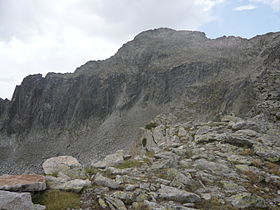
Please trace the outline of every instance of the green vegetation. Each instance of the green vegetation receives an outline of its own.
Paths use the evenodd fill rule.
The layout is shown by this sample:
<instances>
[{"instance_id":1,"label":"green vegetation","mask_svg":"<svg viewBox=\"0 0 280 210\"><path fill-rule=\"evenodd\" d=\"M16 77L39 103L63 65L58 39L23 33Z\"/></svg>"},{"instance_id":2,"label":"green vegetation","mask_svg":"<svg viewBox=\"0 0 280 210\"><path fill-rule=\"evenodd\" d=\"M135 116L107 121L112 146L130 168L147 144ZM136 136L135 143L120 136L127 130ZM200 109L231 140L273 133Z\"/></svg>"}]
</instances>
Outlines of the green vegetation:
<instances>
[{"instance_id":1,"label":"green vegetation","mask_svg":"<svg viewBox=\"0 0 280 210\"><path fill-rule=\"evenodd\" d=\"M255 153L254 152L252 149L246 148L248 149L245 149L239 153L240 155L247 156L251 156Z\"/></svg>"},{"instance_id":2,"label":"green vegetation","mask_svg":"<svg viewBox=\"0 0 280 210\"><path fill-rule=\"evenodd\" d=\"M152 151L146 151L146 156L150 158L154 158L155 153Z\"/></svg>"},{"instance_id":3,"label":"green vegetation","mask_svg":"<svg viewBox=\"0 0 280 210\"><path fill-rule=\"evenodd\" d=\"M137 167L141 166L143 164L144 163L138 160L130 159L131 160L126 160L122 162L115 166L115 168L122 169Z\"/></svg>"},{"instance_id":4,"label":"green vegetation","mask_svg":"<svg viewBox=\"0 0 280 210\"><path fill-rule=\"evenodd\" d=\"M201 209L205 209L218 210L225 210L223 209L232 210L238 210L238 208L236 208L230 205L225 205L220 202L217 198L213 198L209 200L204 200L200 203L197 205L195 206Z\"/></svg>"},{"instance_id":5,"label":"green vegetation","mask_svg":"<svg viewBox=\"0 0 280 210\"><path fill-rule=\"evenodd\" d=\"M145 129L151 130L151 129L156 127L159 125L156 123L152 122L148 124L145 126Z\"/></svg>"},{"instance_id":6,"label":"green vegetation","mask_svg":"<svg viewBox=\"0 0 280 210\"><path fill-rule=\"evenodd\" d=\"M162 179L171 180L173 178L172 175L169 170L173 170L172 169L164 168L161 169L156 171L155 175L160 178Z\"/></svg>"},{"instance_id":7,"label":"green vegetation","mask_svg":"<svg viewBox=\"0 0 280 210\"><path fill-rule=\"evenodd\" d=\"M40 193L34 193L32 196L33 203L38 204L44 205L46 206L46 210L65 210L69 208L80 208L80 198L79 194L71 192L68 192L56 190L50 190Z\"/></svg>"},{"instance_id":8,"label":"green vegetation","mask_svg":"<svg viewBox=\"0 0 280 210\"><path fill-rule=\"evenodd\" d=\"M94 175L98 172L98 169L90 167L86 168L85 167L85 172L89 177L93 177L91 176Z\"/></svg>"},{"instance_id":9,"label":"green vegetation","mask_svg":"<svg viewBox=\"0 0 280 210\"><path fill-rule=\"evenodd\" d=\"M145 138L143 138L142 141L142 146L145 147L146 147L147 143L147 139Z\"/></svg>"}]
</instances>

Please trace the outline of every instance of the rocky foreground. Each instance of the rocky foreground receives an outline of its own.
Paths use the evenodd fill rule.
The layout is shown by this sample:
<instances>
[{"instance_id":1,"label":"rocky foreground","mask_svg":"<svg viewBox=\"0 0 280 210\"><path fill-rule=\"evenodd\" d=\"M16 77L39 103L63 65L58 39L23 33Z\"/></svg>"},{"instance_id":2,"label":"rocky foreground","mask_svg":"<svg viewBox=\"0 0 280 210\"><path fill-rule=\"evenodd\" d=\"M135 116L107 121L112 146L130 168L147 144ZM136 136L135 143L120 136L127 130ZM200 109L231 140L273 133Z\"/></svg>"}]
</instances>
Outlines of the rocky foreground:
<instances>
[{"instance_id":1,"label":"rocky foreground","mask_svg":"<svg viewBox=\"0 0 280 210\"><path fill-rule=\"evenodd\" d=\"M83 168L75 158L65 156L52 158L46 161L43 165L44 170L47 175L46 180L47 189L55 189L78 192L80 196L80 209L110 209L114 210L137 209L180 209L184 210L193 209L280 209L280 135L279 124L265 122L258 118L245 120L232 116L225 116L218 122L197 123L193 122L177 123L175 117L169 116L159 116L141 130L140 139L130 146L130 151L125 152L121 150L108 156L103 160ZM1 186L1 176L0 178L0 189L10 190ZM0 191L0 200L3 193L8 191ZM0 203L0 209L4 208Z\"/></svg>"}]
</instances>

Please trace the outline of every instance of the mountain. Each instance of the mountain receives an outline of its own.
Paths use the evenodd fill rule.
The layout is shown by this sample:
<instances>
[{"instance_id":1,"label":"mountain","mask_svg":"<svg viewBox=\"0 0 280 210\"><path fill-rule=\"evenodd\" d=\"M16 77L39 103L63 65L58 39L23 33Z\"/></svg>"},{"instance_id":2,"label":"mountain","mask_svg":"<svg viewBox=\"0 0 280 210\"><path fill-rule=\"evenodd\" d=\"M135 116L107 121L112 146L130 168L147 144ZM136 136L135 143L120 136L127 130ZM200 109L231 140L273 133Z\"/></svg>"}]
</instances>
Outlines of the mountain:
<instances>
[{"instance_id":1,"label":"mountain","mask_svg":"<svg viewBox=\"0 0 280 210\"><path fill-rule=\"evenodd\" d=\"M114 56L102 61L90 61L80 67L73 73L61 74L49 73L44 77L40 74L27 76L20 85L16 87L11 101L0 99L0 173L20 173L24 171L41 171L40 165L47 158L59 155L72 155L78 158L82 163L88 163L92 160L97 160L118 149L125 148L134 140L138 138L138 128L146 124L157 115L161 113L172 113L180 120L216 120L225 114L232 114L243 117L255 117L278 123L280 115L280 33L270 33L249 39L245 39L238 37L223 37L215 39L208 39L203 32L189 31L177 31L165 28L142 32L131 41L123 45Z\"/></svg>"}]
</instances>

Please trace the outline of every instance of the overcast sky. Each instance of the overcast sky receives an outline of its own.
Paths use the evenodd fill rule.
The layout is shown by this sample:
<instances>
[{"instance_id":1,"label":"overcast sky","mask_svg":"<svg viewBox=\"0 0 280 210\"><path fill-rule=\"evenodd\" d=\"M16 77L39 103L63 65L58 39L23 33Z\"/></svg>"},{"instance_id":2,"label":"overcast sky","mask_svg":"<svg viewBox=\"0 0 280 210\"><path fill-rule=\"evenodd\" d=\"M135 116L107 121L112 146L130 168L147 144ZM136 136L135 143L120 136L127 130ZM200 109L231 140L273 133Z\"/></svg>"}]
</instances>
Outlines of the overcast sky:
<instances>
[{"instance_id":1,"label":"overcast sky","mask_svg":"<svg viewBox=\"0 0 280 210\"><path fill-rule=\"evenodd\" d=\"M20 84L23 78L29 74L40 73L44 75L48 72L73 72L77 67L90 60L104 59L113 55L122 44L130 40L141 31L162 27L168 27L180 30L197 30L204 31L209 38L214 38L225 35L232 35L250 38L258 34L262 34L272 31L280 31L280 0L0 0L0 98L11 98L15 85Z\"/></svg>"}]
</instances>

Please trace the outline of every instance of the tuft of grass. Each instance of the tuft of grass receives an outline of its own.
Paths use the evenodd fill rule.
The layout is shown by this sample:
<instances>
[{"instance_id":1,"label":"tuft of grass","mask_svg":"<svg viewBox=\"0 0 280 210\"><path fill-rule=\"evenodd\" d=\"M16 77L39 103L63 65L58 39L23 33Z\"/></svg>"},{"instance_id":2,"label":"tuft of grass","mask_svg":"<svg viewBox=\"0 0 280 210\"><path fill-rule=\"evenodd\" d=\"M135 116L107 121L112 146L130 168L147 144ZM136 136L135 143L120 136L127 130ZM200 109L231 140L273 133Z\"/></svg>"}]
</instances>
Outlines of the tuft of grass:
<instances>
[{"instance_id":1,"label":"tuft of grass","mask_svg":"<svg viewBox=\"0 0 280 210\"><path fill-rule=\"evenodd\" d=\"M204 200L195 206L202 209L220 210L225 210L223 209L232 210L238 210L238 208L236 208L230 205L225 205L220 202L217 198L213 198L209 200Z\"/></svg>"},{"instance_id":2,"label":"tuft of grass","mask_svg":"<svg viewBox=\"0 0 280 210\"><path fill-rule=\"evenodd\" d=\"M71 192L68 192L56 190L48 190L41 193L34 193L32 196L33 203L38 204L44 205L46 206L46 210L65 210L69 208L80 208L80 198L79 194Z\"/></svg>"},{"instance_id":3,"label":"tuft of grass","mask_svg":"<svg viewBox=\"0 0 280 210\"><path fill-rule=\"evenodd\" d=\"M251 171L244 171L243 174L246 175L250 183L255 184L257 184L263 181L264 181L265 178L262 176L255 173Z\"/></svg>"},{"instance_id":4,"label":"tuft of grass","mask_svg":"<svg viewBox=\"0 0 280 210\"><path fill-rule=\"evenodd\" d=\"M184 157L188 159L190 158L195 154L191 151L193 150L186 150L185 153Z\"/></svg>"},{"instance_id":5,"label":"tuft of grass","mask_svg":"<svg viewBox=\"0 0 280 210\"><path fill-rule=\"evenodd\" d=\"M245 156L250 156L254 154L254 153L253 149L252 149L246 148L248 149L245 149L238 154Z\"/></svg>"},{"instance_id":6,"label":"tuft of grass","mask_svg":"<svg viewBox=\"0 0 280 210\"><path fill-rule=\"evenodd\" d=\"M91 177L97 173L98 171L98 169L90 167L86 168L85 169L86 176L87 174L90 178Z\"/></svg>"},{"instance_id":7,"label":"tuft of grass","mask_svg":"<svg viewBox=\"0 0 280 210\"><path fill-rule=\"evenodd\" d=\"M146 151L146 156L150 158L154 158L155 154L155 152L151 151Z\"/></svg>"},{"instance_id":8,"label":"tuft of grass","mask_svg":"<svg viewBox=\"0 0 280 210\"><path fill-rule=\"evenodd\" d=\"M133 209L138 210L149 210L152 208L148 208L150 207L143 202L137 202L133 204Z\"/></svg>"},{"instance_id":9,"label":"tuft of grass","mask_svg":"<svg viewBox=\"0 0 280 210\"><path fill-rule=\"evenodd\" d=\"M252 159L251 165L252 165L259 168L263 166L263 162L259 159L254 159L253 161Z\"/></svg>"},{"instance_id":10,"label":"tuft of grass","mask_svg":"<svg viewBox=\"0 0 280 210\"><path fill-rule=\"evenodd\" d=\"M268 172L275 175L280 176L280 166L278 164L269 162L270 161L266 161L264 164L265 167L268 168Z\"/></svg>"},{"instance_id":11,"label":"tuft of grass","mask_svg":"<svg viewBox=\"0 0 280 210\"><path fill-rule=\"evenodd\" d=\"M120 163L113 167L120 169L132 168L141 166L143 163L143 162L138 161L140 160L128 159L130 160L126 160Z\"/></svg>"},{"instance_id":12,"label":"tuft of grass","mask_svg":"<svg viewBox=\"0 0 280 210\"><path fill-rule=\"evenodd\" d=\"M156 127L159 125L156 123L152 122L150 123L146 125L145 124L145 129L151 130L151 129Z\"/></svg>"},{"instance_id":13,"label":"tuft of grass","mask_svg":"<svg viewBox=\"0 0 280 210\"><path fill-rule=\"evenodd\" d=\"M174 174L173 169L166 168L162 168L162 169L157 170L155 173L156 176L162 179L169 180L171 181L174 177Z\"/></svg>"},{"instance_id":14,"label":"tuft of grass","mask_svg":"<svg viewBox=\"0 0 280 210\"><path fill-rule=\"evenodd\" d=\"M142 141L142 146L145 147L146 147L147 143L147 139L145 138L143 138Z\"/></svg>"}]
</instances>

